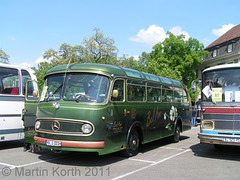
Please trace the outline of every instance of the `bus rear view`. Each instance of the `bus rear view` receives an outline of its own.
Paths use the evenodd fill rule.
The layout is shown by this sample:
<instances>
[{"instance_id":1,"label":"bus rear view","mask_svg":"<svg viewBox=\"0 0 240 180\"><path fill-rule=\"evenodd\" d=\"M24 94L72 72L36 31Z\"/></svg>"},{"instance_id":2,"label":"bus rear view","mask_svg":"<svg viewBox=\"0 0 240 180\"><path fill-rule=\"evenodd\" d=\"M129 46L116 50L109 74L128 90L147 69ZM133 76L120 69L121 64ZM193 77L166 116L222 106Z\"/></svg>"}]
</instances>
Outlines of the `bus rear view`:
<instances>
[{"instance_id":1,"label":"bus rear view","mask_svg":"<svg viewBox=\"0 0 240 180\"><path fill-rule=\"evenodd\" d=\"M201 115L201 126L199 136L200 142L203 143L214 144L215 146L220 144L225 145L240 145L240 64L229 64L227 65L221 65L209 68L203 71L202 86L202 92Z\"/></svg>"}]
</instances>

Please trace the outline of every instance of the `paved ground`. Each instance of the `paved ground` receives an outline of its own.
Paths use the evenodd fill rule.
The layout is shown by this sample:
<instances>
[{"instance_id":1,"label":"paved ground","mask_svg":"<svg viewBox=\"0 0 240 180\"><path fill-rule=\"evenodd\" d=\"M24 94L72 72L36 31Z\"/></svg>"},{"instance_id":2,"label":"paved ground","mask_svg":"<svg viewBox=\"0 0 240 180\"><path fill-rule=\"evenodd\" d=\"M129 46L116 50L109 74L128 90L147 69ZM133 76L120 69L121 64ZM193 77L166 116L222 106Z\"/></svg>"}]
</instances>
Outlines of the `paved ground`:
<instances>
[{"instance_id":1,"label":"paved ground","mask_svg":"<svg viewBox=\"0 0 240 180\"><path fill-rule=\"evenodd\" d=\"M178 143L169 143L168 140L162 140L147 144L142 147L140 152L137 156L130 158L123 158L118 156L118 154L113 154L102 156L97 156L96 154L69 152L64 152L60 154L56 154L47 150L40 154L27 152L23 152L22 141L14 142L5 142L0 144L0 179L68 179L148 179L217 179L240 179L240 147L224 147L221 149L216 149L211 145L200 144L196 134L199 132L199 127L193 127L190 131L184 132L181 136L181 141Z\"/></svg>"}]
</instances>

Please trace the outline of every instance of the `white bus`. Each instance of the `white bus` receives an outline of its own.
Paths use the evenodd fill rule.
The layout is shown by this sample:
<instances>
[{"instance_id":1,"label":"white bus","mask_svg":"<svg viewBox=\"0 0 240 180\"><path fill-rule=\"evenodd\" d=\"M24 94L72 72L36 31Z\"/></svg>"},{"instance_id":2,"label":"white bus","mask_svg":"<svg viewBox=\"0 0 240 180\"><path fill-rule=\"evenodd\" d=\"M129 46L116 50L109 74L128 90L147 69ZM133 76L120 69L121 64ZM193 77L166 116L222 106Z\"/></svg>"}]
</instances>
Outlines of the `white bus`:
<instances>
[{"instance_id":1,"label":"white bus","mask_svg":"<svg viewBox=\"0 0 240 180\"><path fill-rule=\"evenodd\" d=\"M24 130L22 118L23 114L25 94L26 84L27 80L37 80L33 70L29 68L12 65L0 63L0 142L4 141L19 140L24 138Z\"/></svg>"}]
</instances>

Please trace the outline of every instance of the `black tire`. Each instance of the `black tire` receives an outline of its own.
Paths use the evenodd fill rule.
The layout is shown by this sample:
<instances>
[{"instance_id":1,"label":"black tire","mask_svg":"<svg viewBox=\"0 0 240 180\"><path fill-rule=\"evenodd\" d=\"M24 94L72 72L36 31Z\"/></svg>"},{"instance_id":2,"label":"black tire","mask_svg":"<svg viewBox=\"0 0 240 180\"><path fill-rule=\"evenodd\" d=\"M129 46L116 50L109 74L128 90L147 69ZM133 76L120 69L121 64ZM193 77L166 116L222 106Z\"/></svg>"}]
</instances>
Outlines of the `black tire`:
<instances>
[{"instance_id":1,"label":"black tire","mask_svg":"<svg viewBox=\"0 0 240 180\"><path fill-rule=\"evenodd\" d=\"M130 157L134 156L138 154L139 146L139 136L138 132L134 129L135 130L131 130L131 131L128 138L127 142L127 146L126 149L125 149L121 151L121 155L125 157Z\"/></svg>"},{"instance_id":2,"label":"black tire","mask_svg":"<svg viewBox=\"0 0 240 180\"><path fill-rule=\"evenodd\" d=\"M171 136L171 140L170 138L171 142L175 143L179 142L180 137L180 133L181 129L179 124L177 124L175 130L174 129L174 134L175 135Z\"/></svg>"}]
</instances>

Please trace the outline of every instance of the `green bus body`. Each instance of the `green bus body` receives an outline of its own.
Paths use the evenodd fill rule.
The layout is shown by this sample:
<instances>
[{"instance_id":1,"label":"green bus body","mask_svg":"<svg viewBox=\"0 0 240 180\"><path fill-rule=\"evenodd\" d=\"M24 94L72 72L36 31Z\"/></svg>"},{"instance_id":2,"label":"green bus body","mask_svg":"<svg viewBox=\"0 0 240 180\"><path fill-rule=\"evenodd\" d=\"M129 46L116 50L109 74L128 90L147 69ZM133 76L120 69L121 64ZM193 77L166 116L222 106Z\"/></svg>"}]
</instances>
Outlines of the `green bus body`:
<instances>
[{"instance_id":1,"label":"green bus body","mask_svg":"<svg viewBox=\"0 0 240 180\"><path fill-rule=\"evenodd\" d=\"M96 152L100 155L106 154L122 150L127 152L127 156L131 156L136 154L139 145L166 137L172 136L175 142L179 140L180 132L191 129L191 107L189 95L185 86L180 82L112 65L92 64L74 64L72 65L64 65L55 67L48 71L45 76L45 84L37 109L34 141L39 146L56 150L90 152ZM98 90L94 91L97 95L96 99L85 93L93 81ZM58 84L59 78L62 83Z\"/></svg>"}]
</instances>

